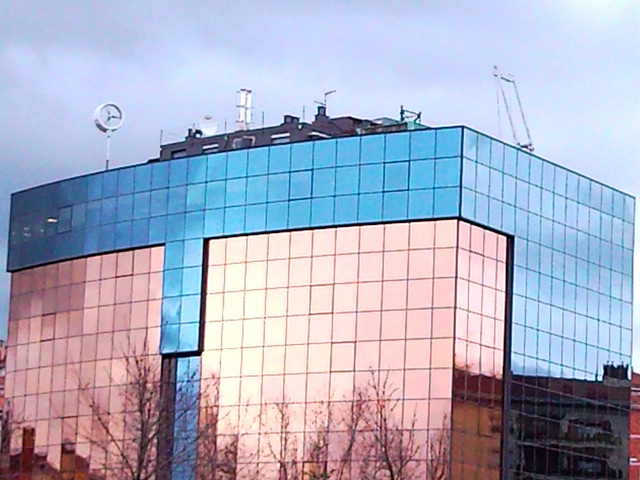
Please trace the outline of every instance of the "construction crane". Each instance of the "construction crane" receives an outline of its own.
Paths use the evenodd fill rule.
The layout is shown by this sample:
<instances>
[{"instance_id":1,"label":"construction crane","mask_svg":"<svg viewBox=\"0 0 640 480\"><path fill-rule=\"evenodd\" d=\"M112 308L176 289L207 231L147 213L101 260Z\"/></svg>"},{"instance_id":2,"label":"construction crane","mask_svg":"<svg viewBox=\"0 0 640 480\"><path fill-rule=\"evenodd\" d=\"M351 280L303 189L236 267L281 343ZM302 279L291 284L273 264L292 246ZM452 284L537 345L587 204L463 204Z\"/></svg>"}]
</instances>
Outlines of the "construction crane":
<instances>
[{"instance_id":1,"label":"construction crane","mask_svg":"<svg viewBox=\"0 0 640 480\"><path fill-rule=\"evenodd\" d=\"M500 130L500 103L501 97L508 118L512 133L514 143L521 148L533 152L534 150L529 128L527 124L525 116L516 83L515 78L512 74L505 75L500 72L497 66L494 66L494 71L493 75L496 79L496 93L498 120L498 125ZM504 84L512 86L516 98L522 121L527 137L526 142L523 143L519 141L515 125L507 99L507 95L505 91Z\"/></svg>"}]
</instances>

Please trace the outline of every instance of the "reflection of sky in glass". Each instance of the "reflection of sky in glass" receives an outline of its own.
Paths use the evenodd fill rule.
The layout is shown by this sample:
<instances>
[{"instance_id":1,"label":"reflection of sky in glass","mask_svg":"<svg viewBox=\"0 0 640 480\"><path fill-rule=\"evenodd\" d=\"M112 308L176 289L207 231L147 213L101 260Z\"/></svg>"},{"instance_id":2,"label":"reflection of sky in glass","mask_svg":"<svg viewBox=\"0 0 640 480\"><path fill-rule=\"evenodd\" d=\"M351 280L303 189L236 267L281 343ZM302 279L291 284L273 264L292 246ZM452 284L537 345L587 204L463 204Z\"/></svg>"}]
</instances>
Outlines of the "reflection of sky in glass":
<instances>
[{"instance_id":1,"label":"reflection of sky in glass","mask_svg":"<svg viewBox=\"0 0 640 480\"><path fill-rule=\"evenodd\" d=\"M507 241L504 236L458 221L437 221L300 231L209 240L208 250L206 316L202 372L220 372L220 404L225 415L244 410L275 416L273 404L286 400L293 430L310 429L304 405L351 398L354 389L367 383L372 371L394 386L393 397L404 403L407 420L415 408L419 428L439 429L450 418L453 366L499 379L503 373ZM269 433L278 429L272 424L255 427L268 441Z\"/></svg>"},{"instance_id":2,"label":"reflection of sky in glass","mask_svg":"<svg viewBox=\"0 0 640 480\"><path fill-rule=\"evenodd\" d=\"M56 468L60 468L61 446L66 443L75 445L77 455L91 460L91 468L100 468L102 451L87 440L92 433L91 414L85 396L93 396L114 415L122 415L122 386L125 376L124 356L149 350L152 354L159 349L160 311L162 291L163 247L150 248L97 256L38 267L12 274L11 314L8 344L6 387L7 396L14 418L23 426L35 428L35 452L43 455ZM21 452L23 429L16 429L11 438L11 453ZM115 422L112 432L116 434L118 428Z\"/></svg>"}]
</instances>

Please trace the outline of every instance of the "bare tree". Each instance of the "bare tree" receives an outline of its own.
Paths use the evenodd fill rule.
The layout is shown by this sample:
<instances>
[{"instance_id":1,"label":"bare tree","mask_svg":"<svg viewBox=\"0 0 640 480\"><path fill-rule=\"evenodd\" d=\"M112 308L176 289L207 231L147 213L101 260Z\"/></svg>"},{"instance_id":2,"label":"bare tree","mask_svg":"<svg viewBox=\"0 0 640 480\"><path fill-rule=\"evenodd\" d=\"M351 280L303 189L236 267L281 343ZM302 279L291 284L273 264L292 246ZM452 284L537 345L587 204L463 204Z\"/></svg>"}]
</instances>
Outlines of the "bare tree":
<instances>
[{"instance_id":1,"label":"bare tree","mask_svg":"<svg viewBox=\"0 0 640 480\"><path fill-rule=\"evenodd\" d=\"M172 469L187 469L195 465L196 455L191 440L199 435L197 422L200 393L197 378L187 378L177 382L172 371L163 370L158 356L148 354L145 348L142 354L124 355L118 379L114 373L111 379L111 395L105 395L105 391L93 387L89 384L80 385L81 401L85 401L92 418L92 428L86 432L80 432L100 455L97 463L93 457L93 464L97 464L106 478L116 480L154 480L158 478L168 478Z\"/></svg>"},{"instance_id":2,"label":"bare tree","mask_svg":"<svg viewBox=\"0 0 640 480\"><path fill-rule=\"evenodd\" d=\"M291 406L287 401L283 400L278 402L263 405L262 422L263 430L275 433L265 433L266 438L265 445L267 453L277 466L277 476L278 480L299 480L301 472L300 447L297 435L293 432L291 423L292 419L290 410Z\"/></svg>"},{"instance_id":3,"label":"bare tree","mask_svg":"<svg viewBox=\"0 0 640 480\"><path fill-rule=\"evenodd\" d=\"M451 447L450 443L451 439L450 428L447 415L443 419L442 427L433 434L429 440L429 445L427 463L427 480L444 480L449 478L450 472L450 451Z\"/></svg>"},{"instance_id":4,"label":"bare tree","mask_svg":"<svg viewBox=\"0 0 640 480\"><path fill-rule=\"evenodd\" d=\"M421 454L421 446L416 435L417 411L412 411L408 422L403 422L403 414L409 413L402 411L403 404L397 393L397 388L392 386L387 375L378 382L373 371L367 385L368 397L366 416L368 445L364 445L363 460L372 459L368 468L373 467L373 478L386 478L390 480L410 480L418 477Z\"/></svg>"}]
</instances>

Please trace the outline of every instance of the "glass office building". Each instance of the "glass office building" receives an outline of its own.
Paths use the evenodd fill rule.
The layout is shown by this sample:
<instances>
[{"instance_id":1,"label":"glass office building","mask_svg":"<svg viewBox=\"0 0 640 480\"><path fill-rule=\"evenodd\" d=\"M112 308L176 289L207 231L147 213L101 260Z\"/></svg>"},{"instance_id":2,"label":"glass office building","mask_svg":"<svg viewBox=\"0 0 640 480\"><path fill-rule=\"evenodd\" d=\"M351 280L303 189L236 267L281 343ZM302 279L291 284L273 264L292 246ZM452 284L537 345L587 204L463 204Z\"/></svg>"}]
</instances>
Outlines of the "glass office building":
<instances>
[{"instance_id":1,"label":"glass office building","mask_svg":"<svg viewBox=\"0 0 640 480\"><path fill-rule=\"evenodd\" d=\"M212 460L198 447L200 427L216 420L217 447L234 438L233 461L208 478L394 478L453 479L628 478L629 367L631 354L634 199L610 187L462 126L361 135L251 148L149 163L69 179L20 192L12 197L8 269L12 274L6 393L16 426L2 456L4 468L24 479L64 472L84 478L115 478L92 434L96 415L82 400L88 393L103 400L114 418L125 413L118 394L124 380L122 362L144 351L168 381L173 403L195 388L210 400L209 379L216 378L215 419L200 405L175 420L173 433L158 455L189 451L162 473L169 479L203 478L199 468Z\"/></svg>"}]
</instances>

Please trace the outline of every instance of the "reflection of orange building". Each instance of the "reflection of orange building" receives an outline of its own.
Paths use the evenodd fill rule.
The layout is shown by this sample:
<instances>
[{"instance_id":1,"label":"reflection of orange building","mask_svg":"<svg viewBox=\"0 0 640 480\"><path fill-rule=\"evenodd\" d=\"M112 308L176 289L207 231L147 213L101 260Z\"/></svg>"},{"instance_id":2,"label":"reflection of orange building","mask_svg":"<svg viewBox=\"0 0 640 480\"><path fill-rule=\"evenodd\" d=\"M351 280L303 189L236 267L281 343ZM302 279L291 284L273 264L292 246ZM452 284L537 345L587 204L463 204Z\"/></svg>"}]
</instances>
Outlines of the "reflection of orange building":
<instances>
[{"instance_id":1,"label":"reflection of orange building","mask_svg":"<svg viewBox=\"0 0 640 480\"><path fill-rule=\"evenodd\" d=\"M478 375L457 368L454 373L454 385L452 436L452 479L480 478L486 480L498 480L500 476L501 449L503 425L503 380L489 375Z\"/></svg>"},{"instance_id":2,"label":"reflection of orange building","mask_svg":"<svg viewBox=\"0 0 640 480\"><path fill-rule=\"evenodd\" d=\"M629 426L630 446L630 455L629 480L636 480L640 479L640 374L634 372L632 375L631 398L631 409Z\"/></svg>"},{"instance_id":3,"label":"reflection of orange building","mask_svg":"<svg viewBox=\"0 0 640 480\"><path fill-rule=\"evenodd\" d=\"M56 469L47 459L47 455L36 452L35 445L35 428L24 428L22 434L22 447L18 453L3 458L0 467L0 475L1 479L22 480L100 480L104 477L89 472L89 464L88 460L76 454L75 445L65 444L60 445L60 468Z\"/></svg>"}]
</instances>

